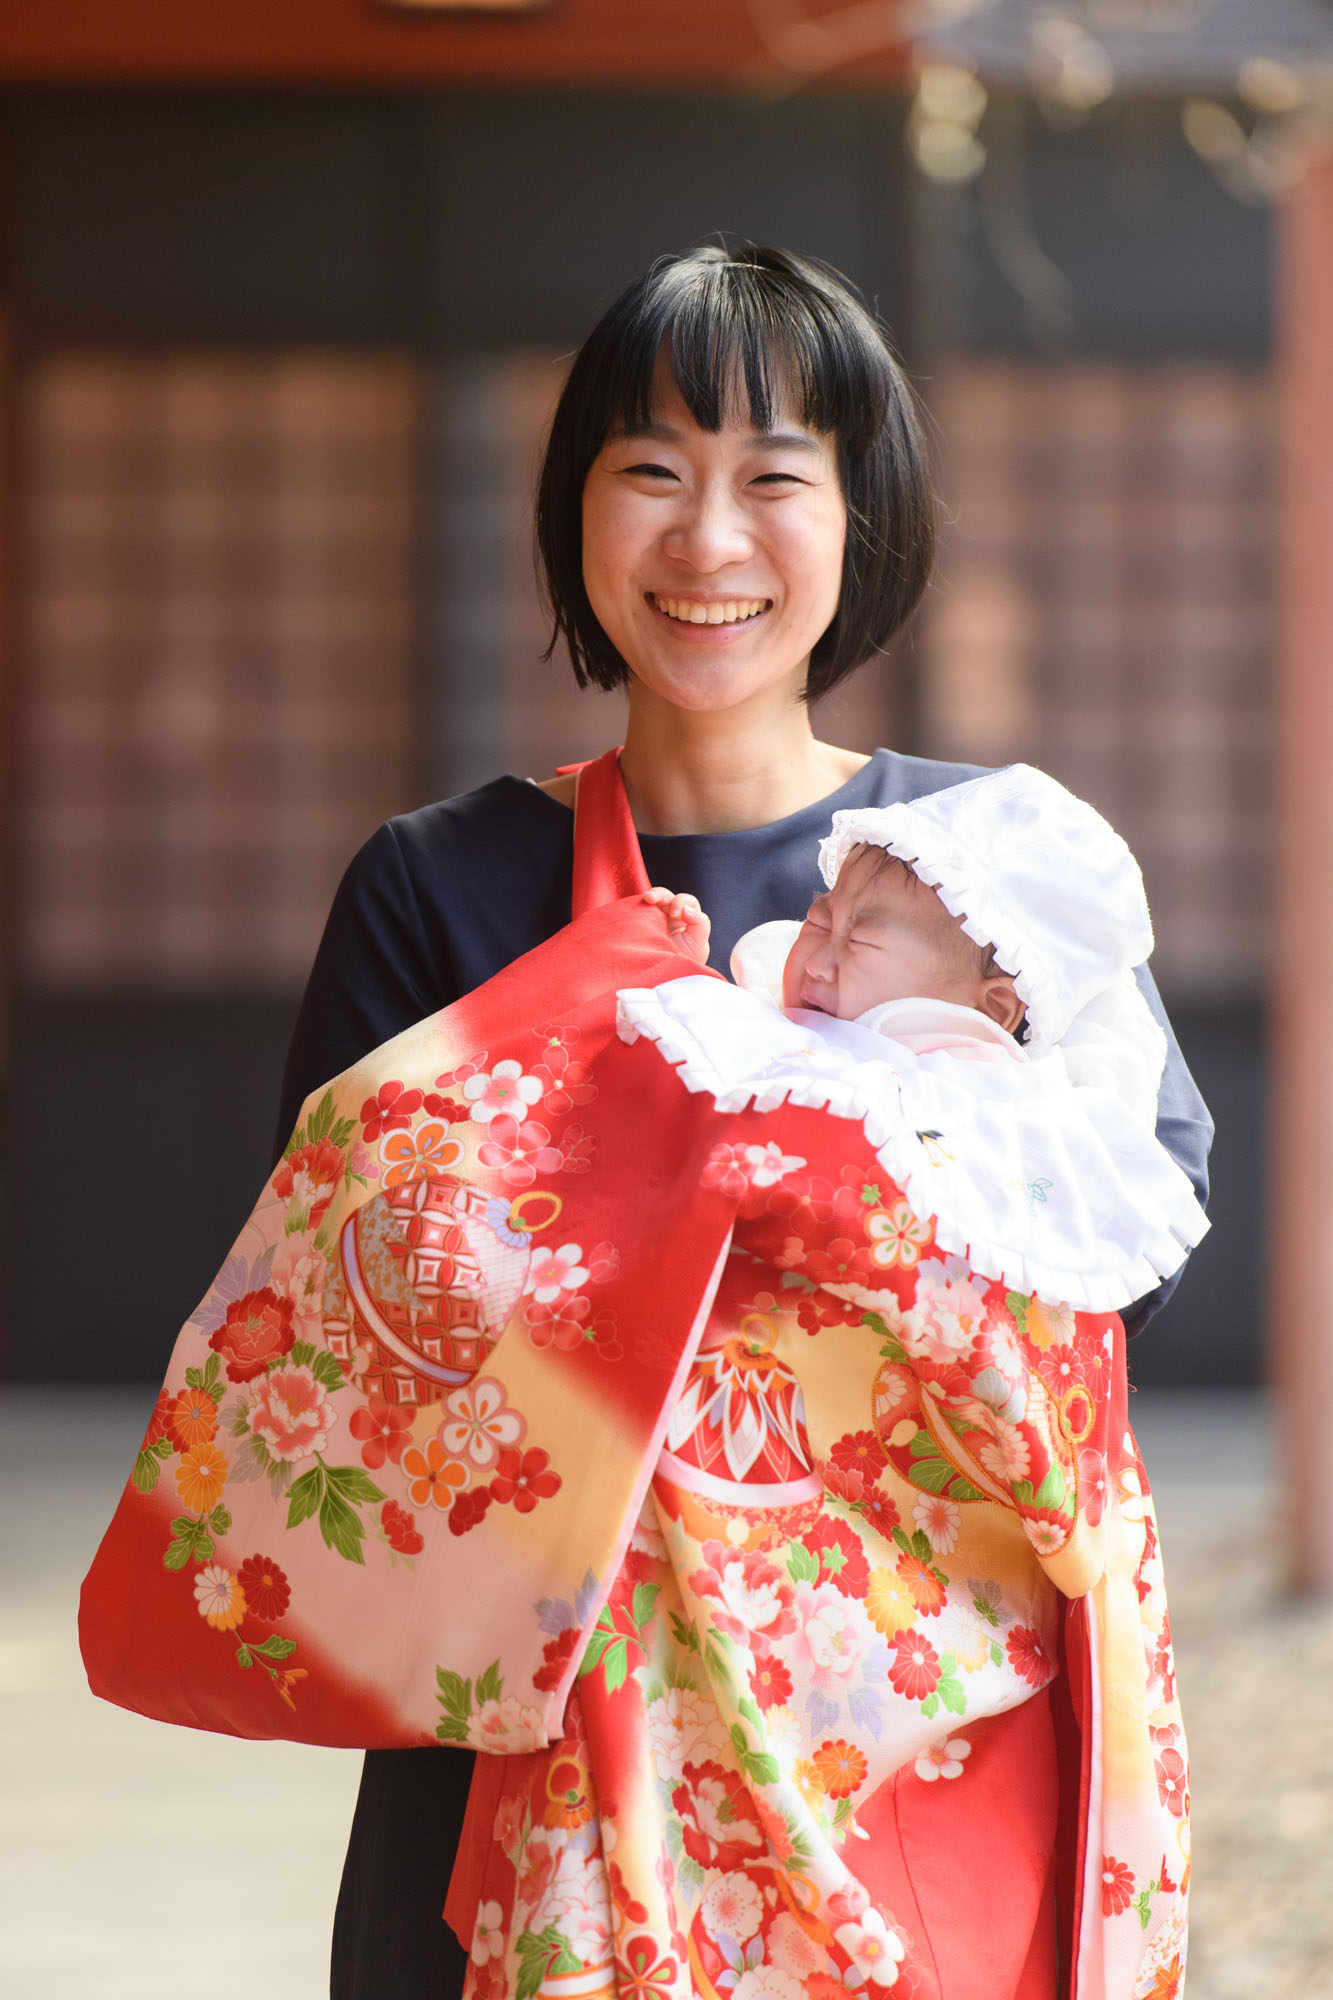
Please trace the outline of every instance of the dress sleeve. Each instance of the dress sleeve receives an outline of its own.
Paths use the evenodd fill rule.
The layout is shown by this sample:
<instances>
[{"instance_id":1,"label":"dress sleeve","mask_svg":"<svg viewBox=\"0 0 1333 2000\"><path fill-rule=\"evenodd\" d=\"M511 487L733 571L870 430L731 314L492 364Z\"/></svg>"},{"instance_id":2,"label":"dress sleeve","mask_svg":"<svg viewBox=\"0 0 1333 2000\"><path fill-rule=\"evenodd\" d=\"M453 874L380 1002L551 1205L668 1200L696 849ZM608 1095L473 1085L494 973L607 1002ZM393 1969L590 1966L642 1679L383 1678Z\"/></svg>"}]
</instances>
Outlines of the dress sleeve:
<instances>
[{"instance_id":1,"label":"dress sleeve","mask_svg":"<svg viewBox=\"0 0 1333 2000\"><path fill-rule=\"evenodd\" d=\"M1185 1062L1151 974L1144 965L1135 969L1139 984L1167 1039L1167 1058L1158 1098L1157 1137L1192 1182L1201 1206L1206 1208L1209 1188L1208 1159L1214 1132L1212 1119ZM1184 1267L1123 1314L1127 1334L1137 1334L1169 1298L1183 1274Z\"/></svg>"},{"instance_id":2,"label":"dress sleeve","mask_svg":"<svg viewBox=\"0 0 1333 2000\"><path fill-rule=\"evenodd\" d=\"M306 1096L392 1036L459 997L460 989L452 960L429 947L419 905L392 821L382 825L352 860L336 893L300 1007L285 1066L274 1157L280 1156Z\"/></svg>"}]
</instances>

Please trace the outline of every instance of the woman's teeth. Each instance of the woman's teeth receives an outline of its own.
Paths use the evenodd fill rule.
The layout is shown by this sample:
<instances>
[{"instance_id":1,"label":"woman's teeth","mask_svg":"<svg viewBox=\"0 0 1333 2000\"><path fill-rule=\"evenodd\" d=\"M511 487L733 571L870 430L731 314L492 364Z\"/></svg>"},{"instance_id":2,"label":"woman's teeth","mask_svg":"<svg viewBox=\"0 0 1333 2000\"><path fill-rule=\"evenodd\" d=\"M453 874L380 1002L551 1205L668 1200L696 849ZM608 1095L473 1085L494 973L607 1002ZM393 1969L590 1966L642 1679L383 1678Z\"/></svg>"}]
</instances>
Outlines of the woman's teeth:
<instances>
[{"instance_id":1,"label":"woman's teeth","mask_svg":"<svg viewBox=\"0 0 1333 2000\"><path fill-rule=\"evenodd\" d=\"M658 596L654 594L651 599L654 607L671 619L698 625L713 625L740 622L753 618L767 608L769 600L736 600L705 603Z\"/></svg>"}]
</instances>

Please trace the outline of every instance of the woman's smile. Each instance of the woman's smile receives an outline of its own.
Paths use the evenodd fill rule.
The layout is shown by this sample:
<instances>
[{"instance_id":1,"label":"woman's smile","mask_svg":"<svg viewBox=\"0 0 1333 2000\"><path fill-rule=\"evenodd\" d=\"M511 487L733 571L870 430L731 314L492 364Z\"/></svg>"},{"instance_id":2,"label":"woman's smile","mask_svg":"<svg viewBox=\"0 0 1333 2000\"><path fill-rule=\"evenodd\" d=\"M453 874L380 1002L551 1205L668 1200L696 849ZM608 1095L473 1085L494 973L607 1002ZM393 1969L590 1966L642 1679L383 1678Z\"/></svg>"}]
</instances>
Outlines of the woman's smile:
<instances>
[{"instance_id":1,"label":"woman's smile","mask_svg":"<svg viewBox=\"0 0 1333 2000\"><path fill-rule=\"evenodd\" d=\"M748 625L764 615L771 607L771 600L766 598L742 598L708 599L692 596L649 592L646 597L654 609L671 621L691 628Z\"/></svg>"}]
</instances>

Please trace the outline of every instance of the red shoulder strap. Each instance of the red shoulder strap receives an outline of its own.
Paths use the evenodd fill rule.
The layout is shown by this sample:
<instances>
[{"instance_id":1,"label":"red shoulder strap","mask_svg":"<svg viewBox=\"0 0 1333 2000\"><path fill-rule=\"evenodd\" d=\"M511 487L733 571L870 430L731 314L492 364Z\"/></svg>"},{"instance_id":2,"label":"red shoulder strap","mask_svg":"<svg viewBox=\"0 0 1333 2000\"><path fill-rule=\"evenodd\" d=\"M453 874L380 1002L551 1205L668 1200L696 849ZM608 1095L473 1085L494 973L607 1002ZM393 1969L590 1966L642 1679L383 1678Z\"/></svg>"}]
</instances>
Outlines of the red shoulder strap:
<instances>
[{"instance_id":1,"label":"red shoulder strap","mask_svg":"<svg viewBox=\"0 0 1333 2000\"><path fill-rule=\"evenodd\" d=\"M575 918L600 905L643 892L650 886L619 769L620 747L576 768L576 780L572 912Z\"/></svg>"}]
</instances>

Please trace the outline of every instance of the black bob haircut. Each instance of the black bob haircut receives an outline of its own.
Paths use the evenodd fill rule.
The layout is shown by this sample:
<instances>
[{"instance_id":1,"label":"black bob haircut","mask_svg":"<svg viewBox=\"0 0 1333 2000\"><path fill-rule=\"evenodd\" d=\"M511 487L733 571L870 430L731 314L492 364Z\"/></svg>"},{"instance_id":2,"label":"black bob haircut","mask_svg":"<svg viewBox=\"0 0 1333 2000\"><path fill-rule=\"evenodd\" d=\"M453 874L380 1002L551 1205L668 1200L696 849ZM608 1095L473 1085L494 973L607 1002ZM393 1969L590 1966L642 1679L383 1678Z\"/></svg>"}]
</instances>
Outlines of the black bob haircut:
<instances>
[{"instance_id":1,"label":"black bob haircut","mask_svg":"<svg viewBox=\"0 0 1333 2000\"><path fill-rule=\"evenodd\" d=\"M651 422L654 373L663 355L692 418L706 431L719 431L743 383L751 422L761 431L772 427L775 402L790 393L804 426L834 438L848 525L840 597L834 620L813 648L805 699L816 699L886 646L915 610L929 579L935 544L935 506L914 396L878 324L850 283L825 263L777 248L743 245L732 251L710 245L659 260L620 295L577 352L552 422L537 493L537 550L554 629L546 658L564 636L579 684L612 689L627 682L629 669L595 618L583 583L582 495L589 468L614 428L640 429Z\"/></svg>"}]
</instances>

